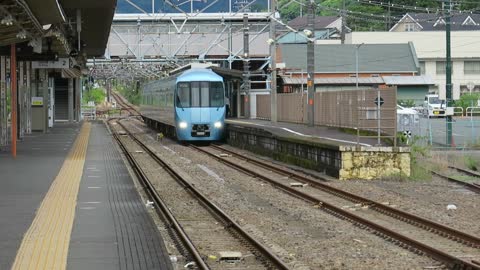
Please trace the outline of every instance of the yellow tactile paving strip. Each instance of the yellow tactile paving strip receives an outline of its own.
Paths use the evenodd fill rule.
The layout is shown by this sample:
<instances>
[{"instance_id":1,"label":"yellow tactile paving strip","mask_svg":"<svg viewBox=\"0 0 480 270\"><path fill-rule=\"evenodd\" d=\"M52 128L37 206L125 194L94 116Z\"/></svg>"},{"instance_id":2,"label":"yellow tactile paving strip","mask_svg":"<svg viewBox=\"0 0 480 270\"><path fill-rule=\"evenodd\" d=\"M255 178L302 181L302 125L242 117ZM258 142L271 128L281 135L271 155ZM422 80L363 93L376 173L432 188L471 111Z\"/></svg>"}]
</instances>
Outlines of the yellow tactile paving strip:
<instances>
[{"instance_id":1,"label":"yellow tactile paving strip","mask_svg":"<svg viewBox=\"0 0 480 270\"><path fill-rule=\"evenodd\" d=\"M72 149L71 149L58 174L44 198L30 227L24 236L20 247L17 253L12 269L66 269L70 237L74 221L76 204L80 181L82 177L89 137L91 127L91 123L84 123Z\"/></svg>"}]
</instances>

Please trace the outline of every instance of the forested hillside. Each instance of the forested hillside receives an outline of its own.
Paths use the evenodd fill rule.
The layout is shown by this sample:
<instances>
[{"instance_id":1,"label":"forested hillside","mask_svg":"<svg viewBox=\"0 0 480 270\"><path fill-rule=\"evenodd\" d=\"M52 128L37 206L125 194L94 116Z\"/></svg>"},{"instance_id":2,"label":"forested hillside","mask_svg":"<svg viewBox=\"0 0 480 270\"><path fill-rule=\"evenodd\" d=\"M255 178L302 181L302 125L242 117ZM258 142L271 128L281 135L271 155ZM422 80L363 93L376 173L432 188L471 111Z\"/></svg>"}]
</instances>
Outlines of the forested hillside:
<instances>
[{"instance_id":1,"label":"forested hillside","mask_svg":"<svg viewBox=\"0 0 480 270\"><path fill-rule=\"evenodd\" d=\"M387 30L407 12L436 13L443 13L442 0L423 0L421 1L409 0L316 0L316 15L340 15L343 13L347 18L347 26L354 30L363 31ZM136 7L125 0L118 0L117 9L117 13L133 13L152 12L153 7L158 13L177 13L181 10L185 12L191 12L191 1L184 1L170 0L170 2L177 5L176 9L163 0L156 0L153 6L151 0L132 0ZM249 7L251 12L267 12L268 0L220 0L212 4L215 0L194 0L193 5L193 11L203 10L214 13L229 11L229 4L232 3L232 10L236 12L241 5L237 5L234 3L245 2L252 3ZM281 14L282 20L286 22L298 16L306 14L306 4L311 0L278 0L278 8ZM455 0L453 8L454 12L467 11L480 12L480 0Z\"/></svg>"},{"instance_id":2,"label":"forested hillside","mask_svg":"<svg viewBox=\"0 0 480 270\"><path fill-rule=\"evenodd\" d=\"M317 5L316 14L321 15L341 15L342 10L347 18L347 25L354 30L387 30L407 12L428 13L442 13L442 1L438 0L424 0L420 1L410 0L341 0L314 0ZM297 1L285 0L279 0L278 5L283 20L288 21L302 14L306 14L306 4L309 0L301 0ZM469 0L454 1L453 12L459 12L460 10L480 13L480 0L477 1Z\"/></svg>"}]
</instances>

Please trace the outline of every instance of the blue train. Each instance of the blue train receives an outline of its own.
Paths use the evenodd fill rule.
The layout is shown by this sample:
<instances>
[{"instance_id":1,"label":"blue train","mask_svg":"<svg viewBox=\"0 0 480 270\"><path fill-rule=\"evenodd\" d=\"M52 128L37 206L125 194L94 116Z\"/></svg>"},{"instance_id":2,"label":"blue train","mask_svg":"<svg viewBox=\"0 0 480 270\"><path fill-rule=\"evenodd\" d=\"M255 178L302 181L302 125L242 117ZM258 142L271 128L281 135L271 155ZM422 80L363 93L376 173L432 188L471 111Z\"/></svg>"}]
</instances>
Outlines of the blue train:
<instances>
[{"instance_id":1,"label":"blue train","mask_svg":"<svg viewBox=\"0 0 480 270\"><path fill-rule=\"evenodd\" d=\"M153 122L174 126L177 139L181 141L214 141L222 139L224 132L224 122L226 110L225 103L225 91L223 78L211 70L204 68L199 69L191 69L167 78L151 82L143 86L141 111L144 118L149 122Z\"/></svg>"}]
</instances>

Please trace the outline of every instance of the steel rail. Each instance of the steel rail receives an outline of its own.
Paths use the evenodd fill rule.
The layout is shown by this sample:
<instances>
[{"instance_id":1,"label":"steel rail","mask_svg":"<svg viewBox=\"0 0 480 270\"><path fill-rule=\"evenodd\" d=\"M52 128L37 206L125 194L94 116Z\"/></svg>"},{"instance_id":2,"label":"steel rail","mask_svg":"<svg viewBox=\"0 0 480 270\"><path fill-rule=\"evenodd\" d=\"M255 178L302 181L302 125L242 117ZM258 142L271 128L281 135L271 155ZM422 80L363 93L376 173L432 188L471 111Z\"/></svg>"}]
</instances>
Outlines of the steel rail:
<instances>
[{"instance_id":1,"label":"steel rail","mask_svg":"<svg viewBox=\"0 0 480 270\"><path fill-rule=\"evenodd\" d=\"M211 145L212 147L236 156L247 161L248 162L276 172L283 175L288 176L300 181L307 183L312 186L321 190L350 201L364 205L368 205L369 208L377 211L423 229L427 229L440 235L449 238L454 237L458 242L465 243L477 248L480 248L480 238L432 221L386 205L377 202L322 183L317 180L308 178L297 173L254 159L248 157L216 145ZM212 155L218 159L219 157ZM201 151L204 149L198 149ZM228 160L222 159L228 162Z\"/></svg>"},{"instance_id":2,"label":"steel rail","mask_svg":"<svg viewBox=\"0 0 480 270\"><path fill-rule=\"evenodd\" d=\"M134 134L130 133L122 123L117 122L135 142L139 145L160 165L177 181L193 194L195 198L208 207L217 216L225 221L228 226L234 229L238 233L254 247L259 251L260 251L265 258L278 269L282 269L286 270L290 269L287 265L267 248L267 247L256 240L228 215L204 195L196 188L192 184L187 181L176 171L156 154L147 146L137 138Z\"/></svg>"},{"instance_id":3,"label":"steel rail","mask_svg":"<svg viewBox=\"0 0 480 270\"><path fill-rule=\"evenodd\" d=\"M197 267L204 270L208 270L210 269L207 264L203 261L202 257L198 250L195 247L193 243L185 232L168 207L162 199L140 166L134 158L126 148L124 144L120 139L117 133L113 132L113 128L110 126L114 138L117 142L123 152L136 175L142 182L146 190L150 197L155 203L160 208L155 208L160 215L164 216L170 224L168 224L171 229L172 227L179 237L182 243L188 250L192 256L194 260ZM111 120L116 120L113 118L109 120L109 125Z\"/></svg>"},{"instance_id":4,"label":"steel rail","mask_svg":"<svg viewBox=\"0 0 480 270\"><path fill-rule=\"evenodd\" d=\"M441 175L437 173L432 171L434 174L442 178L447 180L464 186L473 191L477 193L480 193L480 184L474 183L470 183L458 180L447 176ZM455 166L449 165L448 167L461 173L478 178L480 179L480 174L472 171L460 168Z\"/></svg>"},{"instance_id":5,"label":"steel rail","mask_svg":"<svg viewBox=\"0 0 480 270\"><path fill-rule=\"evenodd\" d=\"M132 106L126 102L125 102L121 96L116 93L115 94L112 90L112 95L120 106L126 109L130 114L131 115L136 116L140 116L141 114Z\"/></svg>"},{"instance_id":6,"label":"steel rail","mask_svg":"<svg viewBox=\"0 0 480 270\"><path fill-rule=\"evenodd\" d=\"M191 145L189 146L245 173L256 177L272 184L287 193L313 203L326 210L330 213L334 215L343 217L356 223L362 224L382 234L395 239L406 244L411 247L423 252L436 259L446 264L448 268L459 269L480 269L480 266L474 264L446 253L433 247L429 246L418 241L398 233L378 224L349 212L296 189L253 171L248 168L218 156L199 147ZM425 219L417 217L405 212L382 205L372 201L344 191L333 188L331 194L342 197L347 195L351 198L363 202L370 206L394 210L394 213L399 212L404 216L412 217L417 220L409 223L422 228L433 225L443 231L438 233L439 235L443 236L445 230L451 234L456 231L443 225L426 220L426 224L416 224ZM458 238L462 239L462 243L468 243L475 247L479 247L480 239L458 231ZM306 178L308 183L317 186L325 185ZM287 175L294 177L300 176L295 173L289 171ZM268 164L262 164L271 169L277 170L277 168ZM408 222L408 218L399 218L400 220ZM393 213L392 218L397 216ZM373 204L365 202L372 202ZM386 214L389 215L388 211Z\"/></svg>"}]
</instances>

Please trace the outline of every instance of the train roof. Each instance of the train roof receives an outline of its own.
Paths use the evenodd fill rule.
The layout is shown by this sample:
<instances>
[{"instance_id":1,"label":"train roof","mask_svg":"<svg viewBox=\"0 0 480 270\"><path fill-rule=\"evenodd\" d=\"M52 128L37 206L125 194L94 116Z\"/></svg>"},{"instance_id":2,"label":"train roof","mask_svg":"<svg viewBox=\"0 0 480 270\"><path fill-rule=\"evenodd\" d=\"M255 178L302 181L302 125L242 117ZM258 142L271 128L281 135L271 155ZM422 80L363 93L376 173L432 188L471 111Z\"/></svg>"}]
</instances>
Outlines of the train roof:
<instances>
[{"instance_id":1,"label":"train roof","mask_svg":"<svg viewBox=\"0 0 480 270\"><path fill-rule=\"evenodd\" d=\"M180 75L177 78L177 82L186 81L223 81L223 78L211 70L209 69L205 69L201 68L203 69L191 69L184 72Z\"/></svg>"}]
</instances>

